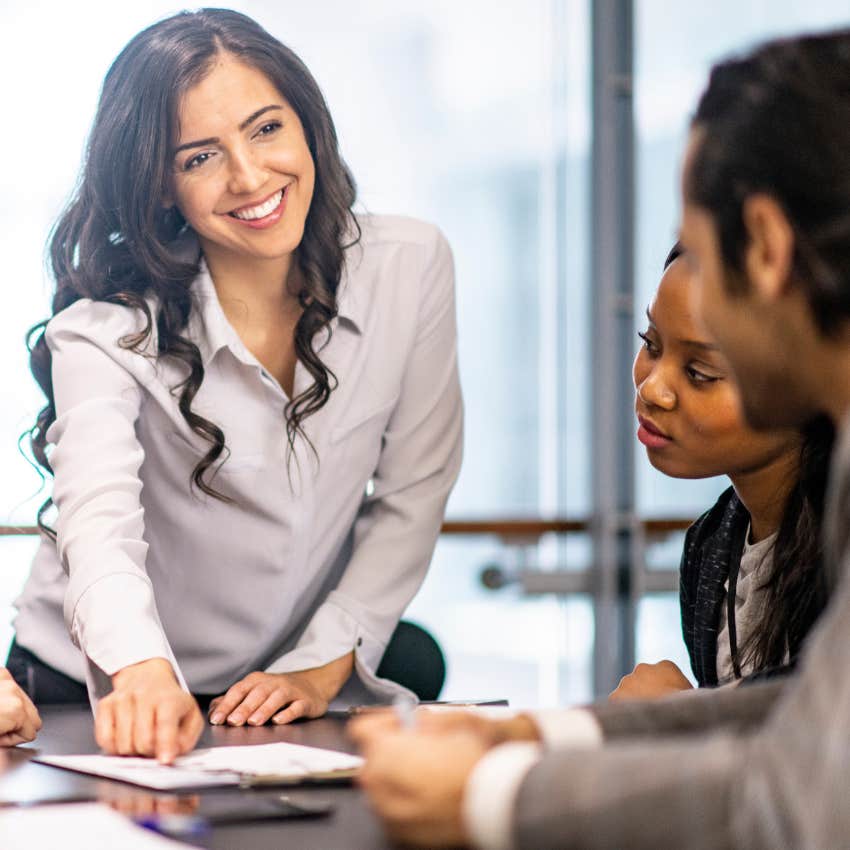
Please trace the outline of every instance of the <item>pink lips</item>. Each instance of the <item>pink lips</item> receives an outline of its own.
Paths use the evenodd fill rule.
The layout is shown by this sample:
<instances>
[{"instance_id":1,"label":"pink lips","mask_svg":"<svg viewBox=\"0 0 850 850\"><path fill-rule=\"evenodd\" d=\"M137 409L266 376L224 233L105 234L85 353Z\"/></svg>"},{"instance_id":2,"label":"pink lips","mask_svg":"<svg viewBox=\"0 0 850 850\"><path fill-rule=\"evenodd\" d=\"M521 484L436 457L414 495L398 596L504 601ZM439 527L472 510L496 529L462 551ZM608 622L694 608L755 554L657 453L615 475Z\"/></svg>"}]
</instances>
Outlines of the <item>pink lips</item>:
<instances>
[{"instance_id":1,"label":"pink lips","mask_svg":"<svg viewBox=\"0 0 850 850\"><path fill-rule=\"evenodd\" d=\"M637 433L638 440L648 448L664 448L672 442L672 438L662 432L650 421L639 415L638 414L639 427Z\"/></svg>"}]
</instances>

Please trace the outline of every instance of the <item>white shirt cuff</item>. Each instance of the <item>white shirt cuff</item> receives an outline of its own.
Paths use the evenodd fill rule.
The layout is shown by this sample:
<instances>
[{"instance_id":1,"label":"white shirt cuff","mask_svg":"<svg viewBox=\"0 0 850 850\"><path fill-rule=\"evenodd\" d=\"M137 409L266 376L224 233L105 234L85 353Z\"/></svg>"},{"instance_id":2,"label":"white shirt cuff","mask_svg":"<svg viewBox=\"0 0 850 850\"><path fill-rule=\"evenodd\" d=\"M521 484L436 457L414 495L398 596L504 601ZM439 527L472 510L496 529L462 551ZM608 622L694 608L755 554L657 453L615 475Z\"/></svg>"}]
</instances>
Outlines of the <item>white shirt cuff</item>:
<instances>
[{"instance_id":1,"label":"white shirt cuff","mask_svg":"<svg viewBox=\"0 0 850 850\"><path fill-rule=\"evenodd\" d=\"M111 691L110 677L125 667L153 658L164 658L169 661L182 688L188 688L160 623L151 586L146 579L131 573L119 573L102 578L91 585L79 598L71 616L70 629L72 639L84 653L87 663L86 680L93 703Z\"/></svg>"},{"instance_id":2,"label":"white shirt cuff","mask_svg":"<svg viewBox=\"0 0 850 850\"><path fill-rule=\"evenodd\" d=\"M532 712L530 716L537 726L542 740L547 748L569 747L573 748L590 749L601 746L603 742L603 734L598 722L589 710L578 708L572 709L549 709Z\"/></svg>"},{"instance_id":3,"label":"white shirt cuff","mask_svg":"<svg viewBox=\"0 0 850 850\"><path fill-rule=\"evenodd\" d=\"M316 612L295 648L276 659L265 668L268 673L291 673L323 666L354 650L354 668L362 688L358 687L353 691L355 703L370 701L386 702L401 692L415 698L414 694L398 684L377 677L374 673L387 646L379 641L346 610L329 598ZM352 704L348 694L344 691L331 702L331 709L345 708Z\"/></svg>"},{"instance_id":4,"label":"white shirt cuff","mask_svg":"<svg viewBox=\"0 0 850 850\"><path fill-rule=\"evenodd\" d=\"M538 744L524 742L504 744L493 749L480 760L473 770L466 784L462 806L463 821L472 846L480 850L513 850L513 826L514 804L521 785L527 773L540 757L541 749Z\"/></svg>"},{"instance_id":5,"label":"white shirt cuff","mask_svg":"<svg viewBox=\"0 0 850 850\"><path fill-rule=\"evenodd\" d=\"M316 611L298 642L297 646L276 659L265 668L268 673L288 673L321 667L363 646L364 640L369 638L363 634L358 623L348 612L326 600Z\"/></svg>"}]
</instances>

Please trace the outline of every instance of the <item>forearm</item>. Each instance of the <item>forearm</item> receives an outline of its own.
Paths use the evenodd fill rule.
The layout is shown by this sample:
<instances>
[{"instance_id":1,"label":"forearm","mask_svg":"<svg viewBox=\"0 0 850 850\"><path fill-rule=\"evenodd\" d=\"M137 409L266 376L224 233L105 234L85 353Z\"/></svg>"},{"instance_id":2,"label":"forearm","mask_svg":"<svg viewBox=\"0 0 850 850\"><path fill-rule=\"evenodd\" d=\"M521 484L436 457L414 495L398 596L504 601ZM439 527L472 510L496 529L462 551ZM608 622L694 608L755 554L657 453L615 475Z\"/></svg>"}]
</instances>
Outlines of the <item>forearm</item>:
<instances>
[{"instance_id":1,"label":"forearm","mask_svg":"<svg viewBox=\"0 0 850 850\"><path fill-rule=\"evenodd\" d=\"M601 702L588 707L599 726L605 740L652 735L669 735L699 733L724 728L742 731L758 726L767 716L783 692L788 680L780 679L739 688L702 689L648 702Z\"/></svg>"},{"instance_id":2,"label":"forearm","mask_svg":"<svg viewBox=\"0 0 850 850\"><path fill-rule=\"evenodd\" d=\"M345 655L319 667L295 672L298 676L302 677L312 685L326 701L330 702L339 692L352 673L354 665L354 652L352 651Z\"/></svg>"}]
</instances>

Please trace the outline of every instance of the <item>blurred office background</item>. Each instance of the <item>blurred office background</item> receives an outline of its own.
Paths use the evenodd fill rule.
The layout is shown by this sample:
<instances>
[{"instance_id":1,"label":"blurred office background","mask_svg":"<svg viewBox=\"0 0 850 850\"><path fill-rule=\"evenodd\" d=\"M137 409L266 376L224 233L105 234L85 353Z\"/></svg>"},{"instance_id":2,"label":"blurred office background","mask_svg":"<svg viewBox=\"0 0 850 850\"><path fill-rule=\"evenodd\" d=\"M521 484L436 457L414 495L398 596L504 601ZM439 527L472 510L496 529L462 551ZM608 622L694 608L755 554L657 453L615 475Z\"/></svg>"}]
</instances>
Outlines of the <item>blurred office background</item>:
<instances>
[{"instance_id":1,"label":"blurred office background","mask_svg":"<svg viewBox=\"0 0 850 850\"><path fill-rule=\"evenodd\" d=\"M339 131L342 149L359 183L361 209L418 216L439 224L451 242L456 259L461 367L468 423L464 465L428 579L407 615L431 628L449 656L446 698L505 696L518 706L580 701L606 691L635 660L673 659L689 671L680 633L675 577L684 523L708 508L726 481L674 482L653 471L634 438L628 373L616 386L624 413L607 417L598 382L607 380L600 341L613 340L621 373L676 230L678 164L690 113L713 60L770 36L850 23L846 0L717 0L711 4L569 0L363 0L356 4L339 0L247 0L230 4L254 17L302 56L323 88ZM4 131L0 136L0 250L4 267L0 321L0 526L30 526L45 492L17 444L42 402L27 369L25 329L47 315L50 282L42 259L47 233L74 183L102 77L123 44L142 27L182 8L170 0L46 2L5 0L0 6ZM0 538L0 654L11 639L12 601L25 577L37 538L5 532ZM600 304L609 272L628 285L622 296ZM615 185L607 206L592 201L608 175L629 185ZM600 151L603 136L615 146Z\"/></svg>"}]
</instances>

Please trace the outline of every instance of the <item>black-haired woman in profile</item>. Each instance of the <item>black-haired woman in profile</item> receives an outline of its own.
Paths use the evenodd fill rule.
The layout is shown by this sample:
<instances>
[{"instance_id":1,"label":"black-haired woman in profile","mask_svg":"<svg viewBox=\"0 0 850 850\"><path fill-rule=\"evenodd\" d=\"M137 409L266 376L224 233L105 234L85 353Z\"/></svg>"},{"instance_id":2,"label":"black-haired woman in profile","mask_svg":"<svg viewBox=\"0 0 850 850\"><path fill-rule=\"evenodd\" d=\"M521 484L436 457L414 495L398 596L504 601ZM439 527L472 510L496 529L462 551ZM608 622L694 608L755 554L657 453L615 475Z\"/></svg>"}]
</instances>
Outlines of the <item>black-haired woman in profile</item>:
<instances>
[{"instance_id":1,"label":"black-haired woman in profile","mask_svg":"<svg viewBox=\"0 0 850 850\"><path fill-rule=\"evenodd\" d=\"M700 688L734 684L793 672L803 646L828 599L820 536L828 468L834 431L827 419L817 419L802 433L793 429L753 430L742 417L739 392L725 358L697 320L693 308L695 278L679 245L668 254L661 281L647 312L647 326L633 366L639 436L654 467L671 477L692 479L727 475L732 484L688 531L681 560L680 591L682 630L695 679ZM477 730L491 745L511 740L546 740L550 746L573 740L574 728L563 713L546 711L493 720L468 712L425 712L417 720L425 730ZM690 681L674 662L666 660L653 664L639 664L610 696L612 700L653 699L693 688ZM392 728L396 722L391 716L374 722Z\"/></svg>"},{"instance_id":2,"label":"black-haired woman in profile","mask_svg":"<svg viewBox=\"0 0 850 850\"><path fill-rule=\"evenodd\" d=\"M448 245L435 228L409 219L354 215L355 185L338 152L334 126L317 84L298 58L252 20L233 11L205 10L167 18L131 39L105 78L78 192L56 227L50 249L56 284L52 318L33 337L31 366L48 399L31 434L35 456L54 476L55 521L40 515L47 533L19 601L9 667L21 683L34 682L35 703L93 699L97 740L106 751L155 755L166 762L195 745L203 723L192 693L211 697L211 722L255 725L319 716L344 687L349 699L389 698L399 687L374 675L390 634L424 577L461 458L462 410L457 371L452 262Z\"/></svg>"},{"instance_id":3,"label":"black-haired woman in profile","mask_svg":"<svg viewBox=\"0 0 850 850\"><path fill-rule=\"evenodd\" d=\"M793 668L806 637L825 604L826 584L822 566L820 532L833 429L826 420L817 420L802 435L795 431L755 431L744 422L737 390L724 357L696 319L692 306L694 281L685 256L677 244L668 256L663 277L648 312L648 327L634 365L638 435L653 466L672 477L693 479L727 474L733 484L687 532L681 565L680 591L683 634L698 686L713 686L788 672ZM620 682L613 699L657 697L692 686L673 661L656 664L641 664Z\"/></svg>"}]
</instances>

